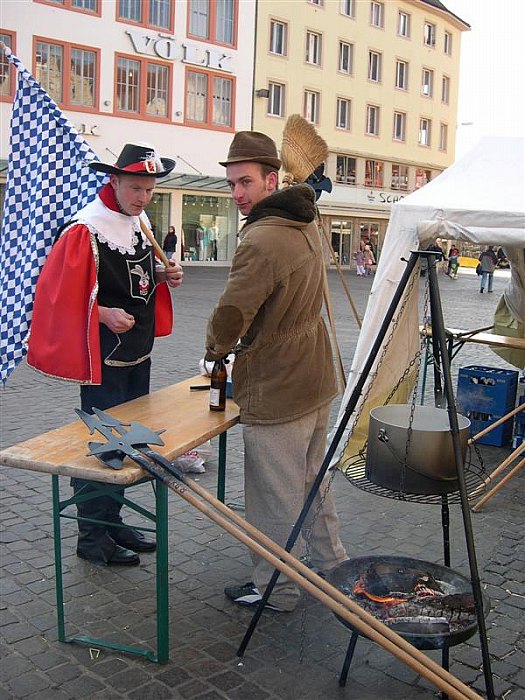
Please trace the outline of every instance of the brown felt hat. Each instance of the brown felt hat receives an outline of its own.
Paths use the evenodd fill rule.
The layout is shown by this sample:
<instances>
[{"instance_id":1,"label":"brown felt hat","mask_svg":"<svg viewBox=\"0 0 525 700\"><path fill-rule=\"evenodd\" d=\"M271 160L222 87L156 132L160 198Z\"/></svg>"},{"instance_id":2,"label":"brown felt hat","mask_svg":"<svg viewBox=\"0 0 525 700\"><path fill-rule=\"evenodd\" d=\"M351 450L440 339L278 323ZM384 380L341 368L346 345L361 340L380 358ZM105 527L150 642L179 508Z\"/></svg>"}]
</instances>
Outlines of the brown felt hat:
<instances>
[{"instance_id":1,"label":"brown felt hat","mask_svg":"<svg viewBox=\"0 0 525 700\"><path fill-rule=\"evenodd\" d=\"M263 133L252 131L241 131L236 133L230 146L226 160L218 163L224 167L231 163L244 162L255 162L275 167L278 170L281 166L281 161L278 157L277 149L274 141Z\"/></svg>"}]
</instances>

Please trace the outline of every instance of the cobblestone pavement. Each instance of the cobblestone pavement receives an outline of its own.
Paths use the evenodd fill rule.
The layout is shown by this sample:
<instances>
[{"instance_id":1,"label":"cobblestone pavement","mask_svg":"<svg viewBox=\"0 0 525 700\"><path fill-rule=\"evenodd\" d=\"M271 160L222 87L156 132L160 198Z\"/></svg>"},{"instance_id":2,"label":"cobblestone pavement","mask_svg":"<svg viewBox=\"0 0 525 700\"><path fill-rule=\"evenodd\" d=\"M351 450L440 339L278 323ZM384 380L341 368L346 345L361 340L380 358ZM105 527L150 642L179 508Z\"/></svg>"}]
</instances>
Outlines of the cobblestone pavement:
<instances>
[{"instance_id":1,"label":"cobblestone pavement","mask_svg":"<svg viewBox=\"0 0 525 700\"><path fill-rule=\"evenodd\" d=\"M250 562L247 548L171 492L169 500L170 540L170 661L163 666L123 653L58 642L56 630L50 476L1 467L0 517L1 535L0 699L75 700L151 699L252 700L387 700L436 697L436 689L381 647L364 638L359 639L345 689L337 684L350 633L327 608L305 594L298 609L292 614L264 613L242 660L235 654L252 614L227 602L222 591L226 584L250 580ZM525 558L523 520L525 473L523 469L472 519L480 576L492 606L486 622L497 698L525 699ZM127 569L99 568L75 557L75 521L63 522L63 559L67 632L137 644L155 645L155 555L141 555L141 566ZM439 506L397 501L357 489L338 472L333 486L342 526L342 537L350 556L397 554L441 563L443 543ZM175 293L176 329L170 338L156 341L151 389L157 389L197 374L207 317L226 280L227 268L187 264L185 285ZM1 392L1 443L3 448L73 420L73 408L79 405L77 387L41 377L22 364ZM506 278L497 273L494 294L480 296L476 277L464 271L457 281L439 276L446 322L453 327L474 328L489 325ZM337 273L331 269L329 277L339 342L345 366L349 370L358 330ZM451 672L485 695L478 634L450 649ZM242 440L238 426L228 434L227 502L242 510ZM468 563L461 507L450 505L452 568L468 576ZM471 364L507 366L485 346L466 345L454 362L454 383L459 366ZM363 314L372 280L345 273L356 308ZM489 471L510 453L510 448L482 447L481 454ZM213 493L216 481L216 463L212 459L198 481ZM144 485L133 488L134 501L152 507L153 489ZM440 652L425 652L440 662ZM62 491L68 492L67 479L61 479ZM127 522L141 523L133 513Z\"/></svg>"}]
</instances>

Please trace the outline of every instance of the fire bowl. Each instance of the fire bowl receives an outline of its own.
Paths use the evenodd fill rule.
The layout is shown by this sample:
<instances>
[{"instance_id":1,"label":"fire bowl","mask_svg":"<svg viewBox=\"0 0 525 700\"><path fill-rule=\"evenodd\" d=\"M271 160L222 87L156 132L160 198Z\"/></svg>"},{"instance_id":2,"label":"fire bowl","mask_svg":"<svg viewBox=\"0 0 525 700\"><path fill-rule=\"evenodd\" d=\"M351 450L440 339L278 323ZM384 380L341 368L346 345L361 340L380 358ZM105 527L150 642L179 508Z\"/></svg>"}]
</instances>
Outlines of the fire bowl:
<instances>
[{"instance_id":1,"label":"fire bowl","mask_svg":"<svg viewBox=\"0 0 525 700\"><path fill-rule=\"evenodd\" d=\"M333 586L420 650L442 649L464 642L476 632L478 626L471 583L467 578L450 568L426 561L398 556L373 556L349 560L334 568L327 578ZM490 609L489 599L483 594L483 608L485 617ZM362 633L336 614L337 619L355 632Z\"/></svg>"}]
</instances>

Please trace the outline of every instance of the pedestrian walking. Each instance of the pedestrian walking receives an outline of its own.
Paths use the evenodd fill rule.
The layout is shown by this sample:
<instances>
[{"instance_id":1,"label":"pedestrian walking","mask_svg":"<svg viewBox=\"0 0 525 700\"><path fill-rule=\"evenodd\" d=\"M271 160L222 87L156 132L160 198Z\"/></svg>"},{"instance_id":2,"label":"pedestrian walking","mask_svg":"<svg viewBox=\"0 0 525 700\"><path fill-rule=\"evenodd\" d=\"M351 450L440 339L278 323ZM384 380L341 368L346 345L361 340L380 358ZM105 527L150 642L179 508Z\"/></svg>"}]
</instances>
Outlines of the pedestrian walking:
<instances>
[{"instance_id":1,"label":"pedestrian walking","mask_svg":"<svg viewBox=\"0 0 525 700\"><path fill-rule=\"evenodd\" d=\"M493 279L494 273L497 263L497 257L494 251L494 246L488 246L488 248L480 254L479 259L481 268L480 283L480 293L483 293L486 287L488 293L493 293Z\"/></svg>"}]
</instances>

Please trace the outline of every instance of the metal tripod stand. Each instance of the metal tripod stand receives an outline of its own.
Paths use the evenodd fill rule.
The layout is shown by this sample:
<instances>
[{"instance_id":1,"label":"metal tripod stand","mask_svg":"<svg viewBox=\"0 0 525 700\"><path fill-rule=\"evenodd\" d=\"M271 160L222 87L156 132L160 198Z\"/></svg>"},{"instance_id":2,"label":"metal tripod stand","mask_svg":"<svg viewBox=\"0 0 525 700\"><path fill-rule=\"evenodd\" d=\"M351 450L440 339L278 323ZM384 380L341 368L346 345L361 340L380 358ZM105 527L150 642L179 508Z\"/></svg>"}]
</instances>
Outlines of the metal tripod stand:
<instances>
[{"instance_id":1,"label":"metal tripod stand","mask_svg":"<svg viewBox=\"0 0 525 700\"><path fill-rule=\"evenodd\" d=\"M444 384L444 392L449 420L457 472L460 497L472 587L482 654L483 669L488 700L495 700L484 612L484 605L477 563L460 440L458 421L453 391L449 358L436 267L437 261L441 258L440 254L430 251L412 251L410 257L372 347L346 406L342 417L299 516L288 538L285 549L290 552L299 536L305 519L330 465L351 416L355 409L367 378L371 371L401 300L420 257L425 257L427 261L429 280L429 291L432 320L432 333L434 360L441 365ZM275 570L258 606L237 652L238 657L243 655L280 574L279 570Z\"/></svg>"}]
</instances>

